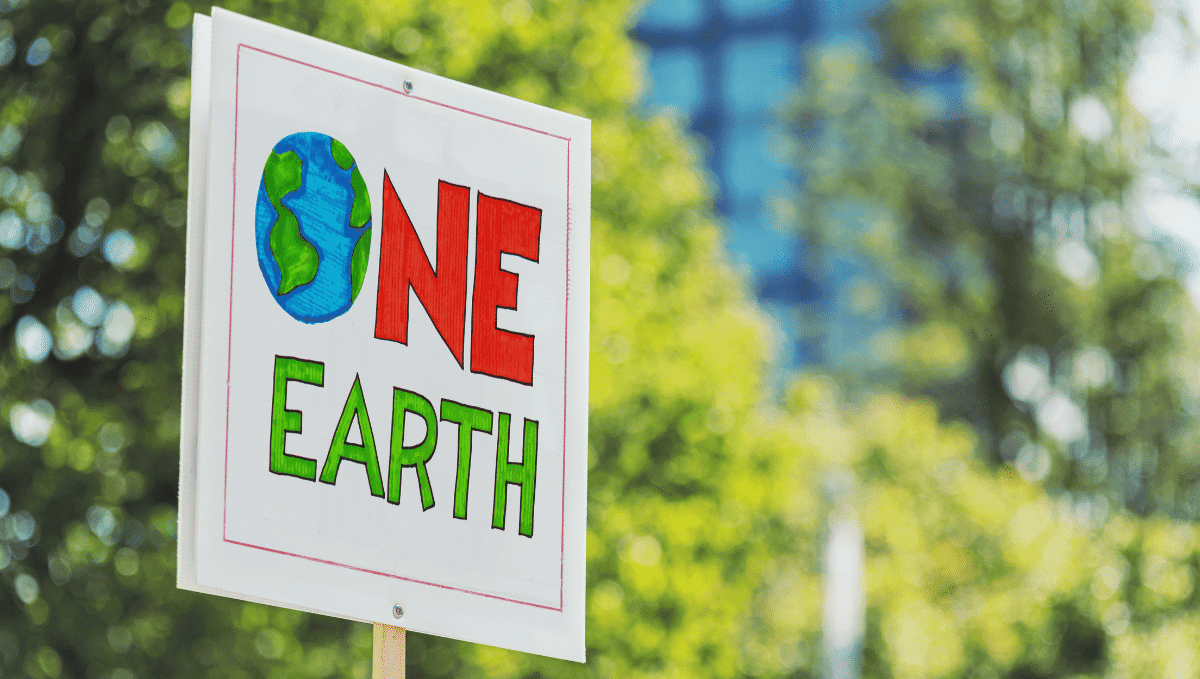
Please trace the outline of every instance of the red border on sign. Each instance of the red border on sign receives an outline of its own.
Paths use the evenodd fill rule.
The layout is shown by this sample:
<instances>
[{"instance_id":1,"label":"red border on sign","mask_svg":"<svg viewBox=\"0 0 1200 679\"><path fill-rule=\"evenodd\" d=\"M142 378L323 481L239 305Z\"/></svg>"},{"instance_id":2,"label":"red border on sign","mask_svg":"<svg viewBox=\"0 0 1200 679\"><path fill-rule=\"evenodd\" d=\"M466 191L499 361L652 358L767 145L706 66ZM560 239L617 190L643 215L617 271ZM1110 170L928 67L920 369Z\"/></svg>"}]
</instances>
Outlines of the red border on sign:
<instances>
[{"instance_id":1,"label":"red border on sign","mask_svg":"<svg viewBox=\"0 0 1200 679\"><path fill-rule=\"evenodd\" d=\"M428 586L559 612L564 609L565 553L565 505L567 389L566 376L568 343L566 337L569 320L570 274L570 138L413 95L388 87L239 42L236 61L233 172L233 217L231 225L231 241L229 320L227 372L225 455L222 538L224 542L281 555ZM549 606L373 570L230 539L226 535L229 445L232 362L234 253L236 244L236 178L238 122L238 100L240 93L240 62L243 48L389 92L403 97L504 125L562 140L567 143L566 260L566 301L564 313L564 390L562 506L560 536L560 602L558 607Z\"/></svg>"}]
</instances>

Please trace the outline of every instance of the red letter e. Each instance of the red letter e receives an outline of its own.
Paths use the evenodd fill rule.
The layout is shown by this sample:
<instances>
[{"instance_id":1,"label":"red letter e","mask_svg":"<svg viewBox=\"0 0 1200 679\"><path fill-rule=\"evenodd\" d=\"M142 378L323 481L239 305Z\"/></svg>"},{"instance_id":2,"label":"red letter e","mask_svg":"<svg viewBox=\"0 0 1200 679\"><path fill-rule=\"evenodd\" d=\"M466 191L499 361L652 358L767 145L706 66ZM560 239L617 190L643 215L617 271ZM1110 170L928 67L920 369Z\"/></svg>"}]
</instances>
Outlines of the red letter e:
<instances>
[{"instance_id":1,"label":"red letter e","mask_svg":"<svg viewBox=\"0 0 1200 679\"><path fill-rule=\"evenodd\" d=\"M534 336L496 328L497 308L516 309L518 275L500 268L501 253L513 254L534 262L538 262L541 219L541 210L507 200L495 198L479 193L477 204L477 223L475 276L474 280L470 362L472 371L532 386Z\"/></svg>"}]
</instances>

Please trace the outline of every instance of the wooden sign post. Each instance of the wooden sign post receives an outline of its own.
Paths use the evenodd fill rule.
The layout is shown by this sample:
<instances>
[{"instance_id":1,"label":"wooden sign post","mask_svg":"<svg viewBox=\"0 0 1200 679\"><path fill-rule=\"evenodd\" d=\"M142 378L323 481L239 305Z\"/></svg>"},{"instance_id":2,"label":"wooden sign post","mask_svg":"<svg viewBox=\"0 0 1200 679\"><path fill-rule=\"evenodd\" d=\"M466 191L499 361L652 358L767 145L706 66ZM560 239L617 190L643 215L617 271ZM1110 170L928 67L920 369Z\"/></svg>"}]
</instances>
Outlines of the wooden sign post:
<instances>
[{"instance_id":1,"label":"wooden sign post","mask_svg":"<svg viewBox=\"0 0 1200 679\"><path fill-rule=\"evenodd\" d=\"M216 8L194 19L179 524L178 583L182 588L374 623L374 677L404 677L404 629L576 661L584 660L589 325L591 128L588 120L459 83Z\"/></svg>"},{"instance_id":2,"label":"wooden sign post","mask_svg":"<svg viewBox=\"0 0 1200 679\"><path fill-rule=\"evenodd\" d=\"M404 628L391 626L380 623L373 623L373 660L372 679L405 679L406 664L406 632Z\"/></svg>"}]
</instances>

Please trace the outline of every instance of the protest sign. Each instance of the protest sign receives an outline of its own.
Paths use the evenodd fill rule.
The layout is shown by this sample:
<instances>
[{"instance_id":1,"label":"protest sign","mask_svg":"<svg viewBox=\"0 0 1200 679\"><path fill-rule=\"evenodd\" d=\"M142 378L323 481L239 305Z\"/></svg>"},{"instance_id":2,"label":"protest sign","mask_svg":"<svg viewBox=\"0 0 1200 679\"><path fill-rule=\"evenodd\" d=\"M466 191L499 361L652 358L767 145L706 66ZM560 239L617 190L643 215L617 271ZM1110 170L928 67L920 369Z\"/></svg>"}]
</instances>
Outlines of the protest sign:
<instances>
[{"instance_id":1,"label":"protest sign","mask_svg":"<svg viewBox=\"0 0 1200 679\"><path fill-rule=\"evenodd\" d=\"M589 293L590 121L452 81L214 8L212 20L197 15L194 32L183 434L181 450L179 581L181 587L574 660L583 660Z\"/></svg>"}]
</instances>

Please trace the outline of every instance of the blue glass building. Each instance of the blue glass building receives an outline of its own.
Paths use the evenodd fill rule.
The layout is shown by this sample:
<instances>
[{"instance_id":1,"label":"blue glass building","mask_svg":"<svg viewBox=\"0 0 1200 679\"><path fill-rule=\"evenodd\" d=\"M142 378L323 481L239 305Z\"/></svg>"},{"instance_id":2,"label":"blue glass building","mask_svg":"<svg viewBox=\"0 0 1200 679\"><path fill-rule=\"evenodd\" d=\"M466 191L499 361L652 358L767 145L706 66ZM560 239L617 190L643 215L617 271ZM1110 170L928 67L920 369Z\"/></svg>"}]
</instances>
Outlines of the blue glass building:
<instances>
[{"instance_id":1,"label":"blue glass building","mask_svg":"<svg viewBox=\"0 0 1200 679\"><path fill-rule=\"evenodd\" d=\"M650 0L633 34L649 48L650 87L644 102L652 112L670 107L706 142L706 162L718 183L714 206L727 225L727 241L734 261L747 266L760 301L775 314L788 341L781 359L784 368L826 361L824 343L800 339L798 310L825 306L823 316L837 316L837 304L826 291L838 287L840 280L853 274L854 265L818 273L807 270L801 244L778 218L771 201L786 194L795 179L788 160L783 155L785 131L779 113L802 76L803 49L812 41L855 41L870 45L878 42L865 23L882 5L884 0Z\"/></svg>"}]
</instances>

